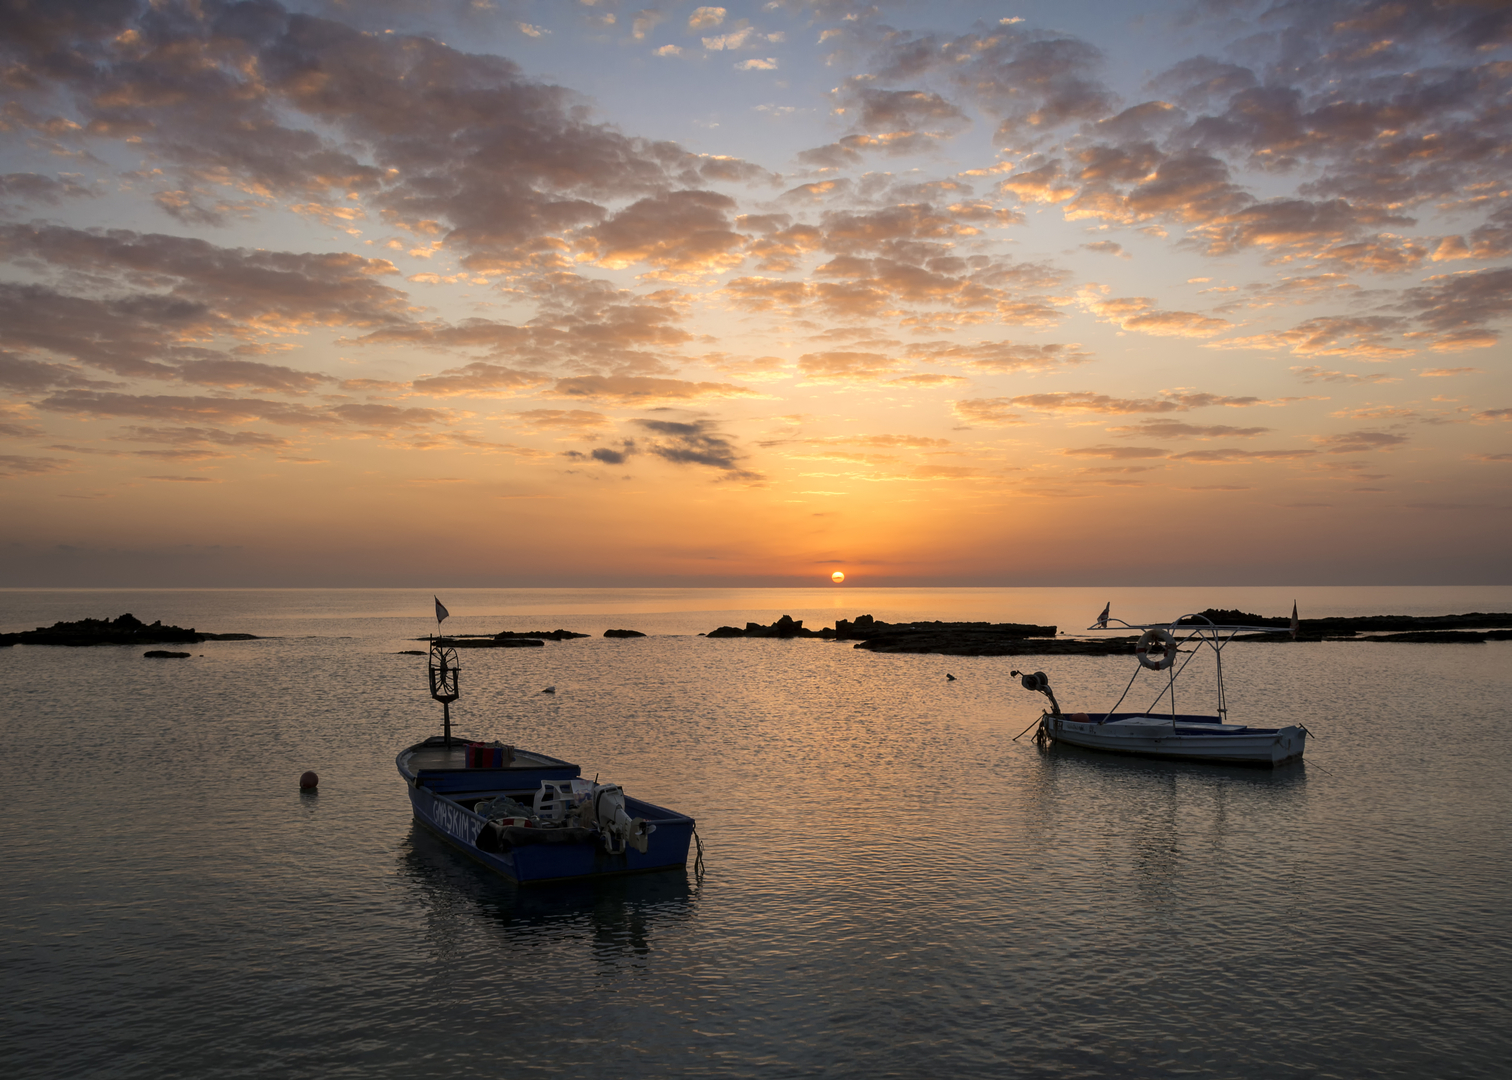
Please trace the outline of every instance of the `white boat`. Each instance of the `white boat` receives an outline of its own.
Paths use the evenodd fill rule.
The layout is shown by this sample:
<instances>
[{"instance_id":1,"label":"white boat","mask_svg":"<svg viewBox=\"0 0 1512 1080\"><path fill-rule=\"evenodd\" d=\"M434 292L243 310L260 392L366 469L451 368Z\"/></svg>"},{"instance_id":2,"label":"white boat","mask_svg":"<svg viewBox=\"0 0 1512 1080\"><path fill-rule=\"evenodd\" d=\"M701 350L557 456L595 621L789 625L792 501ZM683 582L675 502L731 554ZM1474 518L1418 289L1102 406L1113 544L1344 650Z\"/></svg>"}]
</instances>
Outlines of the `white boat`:
<instances>
[{"instance_id":1,"label":"white boat","mask_svg":"<svg viewBox=\"0 0 1512 1080\"><path fill-rule=\"evenodd\" d=\"M1108 617L1107 609L1090 630L1124 629L1144 631L1135 650L1139 665L1122 697L1105 713L1062 712L1043 672L1025 674L1014 671L1025 688L1045 694L1051 707L1042 713L1034 739L1042 744L1061 743L1085 748L1150 757L1276 767L1302 759L1309 731L1301 723L1278 727L1231 724L1223 682L1222 651L1238 632L1285 633L1286 628L1218 625L1201 615L1187 615L1167 624L1130 624ZM1193 662L1209 651L1214 662L1217 706L1213 715L1176 712L1177 680ZM1165 673L1159 693L1148 709L1141 712L1118 711L1142 672ZM1169 711L1159 711L1164 700Z\"/></svg>"}]
</instances>

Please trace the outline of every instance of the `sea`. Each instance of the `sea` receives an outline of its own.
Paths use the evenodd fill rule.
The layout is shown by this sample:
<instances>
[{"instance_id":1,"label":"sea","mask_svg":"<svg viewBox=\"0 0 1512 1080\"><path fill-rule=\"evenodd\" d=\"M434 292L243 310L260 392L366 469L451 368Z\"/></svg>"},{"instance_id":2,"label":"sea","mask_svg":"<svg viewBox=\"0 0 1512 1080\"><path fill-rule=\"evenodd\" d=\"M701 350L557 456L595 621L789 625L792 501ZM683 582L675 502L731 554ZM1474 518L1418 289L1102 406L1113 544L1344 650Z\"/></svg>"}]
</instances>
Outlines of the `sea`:
<instances>
[{"instance_id":1,"label":"sea","mask_svg":"<svg viewBox=\"0 0 1512 1080\"><path fill-rule=\"evenodd\" d=\"M1506 1078L1512 1068L1512 644L1232 643L1223 654L1231 723L1307 725L1306 762L1272 770L1127 759L1031 741L1041 699L1009 675L1015 667L1043 670L1068 712L1108 708L1136 673L1122 656L969 657L873 654L839 641L705 638L709 630L790 615L814 629L851 617L1035 622L1079 634L1109 602L1114 618L1151 623L1211 607L1307 616L1512 611L1512 588L874 589L0 590L0 632L130 612L142 620L260 637L188 646L189 660L145 660L142 647L0 648L0 1067L5 1077L965 1077ZM433 595L449 608L448 633L566 629L591 635L532 648L464 651L454 728L552 754L697 821L701 867L585 883L519 887L459 855L413 821L394 754L442 728L418 651L435 629ZM1180 711L1206 711L1212 684L1184 673ZM1145 708L1161 687L1141 678L1124 707ZM605 629L637 629L645 638L604 639Z\"/></svg>"}]
</instances>

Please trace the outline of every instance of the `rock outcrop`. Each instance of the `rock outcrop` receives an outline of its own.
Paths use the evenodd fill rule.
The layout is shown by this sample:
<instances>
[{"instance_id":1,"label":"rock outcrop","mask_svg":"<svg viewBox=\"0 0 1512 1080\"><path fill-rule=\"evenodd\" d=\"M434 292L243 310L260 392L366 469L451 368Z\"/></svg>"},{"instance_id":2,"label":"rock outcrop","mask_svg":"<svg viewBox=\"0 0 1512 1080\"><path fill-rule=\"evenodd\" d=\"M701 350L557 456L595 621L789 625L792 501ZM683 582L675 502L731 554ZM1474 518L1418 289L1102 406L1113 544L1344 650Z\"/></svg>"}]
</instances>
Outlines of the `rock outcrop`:
<instances>
[{"instance_id":1,"label":"rock outcrop","mask_svg":"<svg viewBox=\"0 0 1512 1080\"><path fill-rule=\"evenodd\" d=\"M1473 613L1436 616L1383 615L1352 617L1333 617L1298 620L1297 641L1354 640L1383 642L1464 643L1512 639L1512 613ZM1289 628L1290 616L1267 617L1232 609L1207 609L1199 614L1215 624ZM1248 634L1235 637L1238 641L1289 642L1293 639L1286 634ZM1200 619L1190 619L1182 625L1202 625Z\"/></svg>"},{"instance_id":2,"label":"rock outcrop","mask_svg":"<svg viewBox=\"0 0 1512 1080\"><path fill-rule=\"evenodd\" d=\"M644 633L627 629L610 629L605 631L603 636L606 638L639 638L647 636Z\"/></svg>"},{"instance_id":3,"label":"rock outcrop","mask_svg":"<svg viewBox=\"0 0 1512 1080\"><path fill-rule=\"evenodd\" d=\"M816 631L804 628L802 620L793 620L790 616L785 614L779 620L767 626L748 621L744 630L728 626L723 626L705 635L710 638L731 638L740 637L763 638L822 637L834 637L834 632L830 630Z\"/></svg>"},{"instance_id":4,"label":"rock outcrop","mask_svg":"<svg viewBox=\"0 0 1512 1080\"><path fill-rule=\"evenodd\" d=\"M0 648L18 644L80 647L100 645L134 645L168 643L198 643L209 640L256 640L256 635L236 633L220 634L199 632L195 629L163 625L159 620L147 625L128 612L113 620L84 619L73 622L60 621L49 627L16 633L0 634Z\"/></svg>"},{"instance_id":5,"label":"rock outcrop","mask_svg":"<svg viewBox=\"0 0 1512 1080\"><path fill-rule=\"evenodd\" d=\"M1097 655L1133 653L1135 638L1125 637L1086 641L1056 638L1057 627L1030 624L971 622L917 622L891 625L868 614L849 620L838 620L835 627L814 631L786 615L769 626L750 622L742 629L725 625L705 635L711 638L782 638L803 637L855 642L854 648L883 652L929 653L969 656L1082 654Z\"/></svg>"}]
</instances>

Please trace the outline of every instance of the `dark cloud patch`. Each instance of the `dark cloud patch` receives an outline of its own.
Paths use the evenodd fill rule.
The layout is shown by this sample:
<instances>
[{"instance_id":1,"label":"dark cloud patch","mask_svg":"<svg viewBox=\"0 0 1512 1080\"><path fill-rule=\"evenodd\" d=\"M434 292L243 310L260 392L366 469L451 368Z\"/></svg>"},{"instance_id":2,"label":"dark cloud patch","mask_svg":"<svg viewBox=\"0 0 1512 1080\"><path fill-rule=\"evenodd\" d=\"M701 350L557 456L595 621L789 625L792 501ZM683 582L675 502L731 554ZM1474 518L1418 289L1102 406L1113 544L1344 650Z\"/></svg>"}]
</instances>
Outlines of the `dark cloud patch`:
<instances>
[{"instance_id":1,"label":"dark cloud patch","mask_svg":"<svg viewBox=\"0 0 1512 1080\"><path fill-rule=\"evenodd\" d=\"M866 77L854 77L847 80L835 92L834 114L848 121L853 133L833 143L801 152L797 157L801 163L822 168L839 168L860 163L867 152L901 155L919 152L969 126L969 118L958 106L936 93L920 89L886 89L875 85Z\"/></svg>"},{"instance_id":2,"label":"dark cloud patch","mask_svg":"<svg viewBox=\"0 0 1512 1080\"><path fill-rule=\"evenodd\" d=\"M33 173L0 173L0 206L9 203L32 205L41 204L56 205L66 199L96 196L97 192L79 183L72 177L55 178Z\"/></svg>"},{"instance_id":3,"label":"dark cloud patch","mask_svg":"<svg viewBox=\"0 0 1512 1080\"><path fill-rule=\"evenodd\" d=\"M1114 109L1116 97L1098 78L1103 54L1089 43L1067 36L1002 25L947 39L931 35L891 34L879 62L878 76L889 83L914 82L928 75L942 75L999 121L995 137L998 144L1017 148L1031 145L1064 124L1102 118Z\"/></svg>"},{"instance_id":4,"label":"dark cloud patch","mask_svg":"<svg viewBox=\"0 0 1512 1080\"><path fill-rule=\"evenodd\" d=\"M308 392L331 380L326 376L279 366L244 360L208 359L188 361L179 367L179 378L186 383L235 389L252 389L297 394Z\"/></svg>"},{"instance_id":5,"label":"dark cloud patch","mask_svg":"<svg viewBox=\"0 0 1512 1080\"><path fill-rule=\"evenodd\" d=\"M1076 392L1055 392L1023 395L1001 400L1008 406L1054 413L1086 413L1111 414L1168 413L1215 406L1244 407L1262 404L1261 399L1251 396L1236 397L1189 391L1165 391L1158 398L1127 399L1086 391Z\"/></svg>"},{"instance_id":6,"label":"dark cloud patch","mask_svg":"<svg viewBox=\"0 0 1512 1080\"><path fill-rule=\"evenodd\" d=\"M1422 286L1405 290L1402 308L1414 312L1417 322L1427 330L1434 348L1446 351L1495 344L1501 333L1487 325L1512 316L1512 268L1500 268L1432 277Z\"/></svg>"},{"instance_id":7,"label":"dark cloud patch","mask_svg":"<svg viewBox=\"0 0 1512 1080\"><path fill-rule=\"evenodd\" d=\"M666 291L641 298L603 282L568 274L553 274L532 283L527 296L538 304L535 316L525 324L510 324L477 317L454 324L430 322L393 325L355 339L361 345L408 344L437 349L476 348L507 362L507 366L528 378L532 369L555 368L569 371L662 374L672 369L669 353L693 339L679 324L685 316L678 295ZM427 392L444 391L450 386L463 393L470 378L487 382L485 369L455 369L440 376L426 377Z\"/></svg>"},{"instance_id":8,"label":"dark cloud patch","mask_svg":"<svg viewBox=\"0 0 1512 1080\"><path fill-rule=\"evenodd\" d=\"M110 384L88 378L77 368L67 365L34 360L13 353L0 350L0 387L27 392L39 392L57 388L80 388L93 387L102 388Z\"/></svg>"},{"instance_id":9,"label":"dark cloud patch","mask_svg":"<svg viewBox=\"0 0 1512 1080\"><path fill-rule=\"evenodd\" d=\"M315 325L371 326L404 319L407 297L379 279L399 273L390 262L346 253L303 253L223 248L198 239L121 230L86 230L36 224L0 226L0 256L10 261L37 262L50 269L75 272L118 288L153 289L152 299L172 299L213 311L225 329L276 328Z\"/></svg>"},{"instance_id":10,"label":"dark cloud patch","mask_svg":"<svg viewBox=\"0 0 1512 1080\"><path fill-rule=\"evenodd\" d=\"M735 384L701 382L641 376L582 376L560 379L545 396L560 398L604 401L624 406L640 405L650 402L687 402L715 398L758 396L757 392Z\"/></svg>"},{"instance_id":11,"label":"dark cloud patch","mask_svg":"<svg viewBox=\"0 0 1512 1080\"><path fill-rule=\"evenodd\" d=\"M584 101L568 90L530 79L509 59L466 53L424 36L364 32L343 23L289 11L275 3L174 7L121 2L50 18L28 8L5 36L6 51L38 95L61 89L77 101L80 129L95 137L130 138L179 168L187 182L165 208L183 220L213 221L221 215L191 194L203 178L246 191L306 200L315 208L354 195L370 203L392 224L422 234L443 235L463 249L515 258L542 239L605 219L607 201L716 182L771 182L773 174L736 159L692 154L671 143L627 137L609 125L591 123ZM312 127L289 126L288 117L313 121Z\"/></svg>"},{"instance_id":12,"label":"dark cloud patch","mask_svg":"<svg viewBox=\"0 0 1512 1080\"><path fill-rule=\"evenodd\" d=\"M0 477L11 478L63 471L67 470L71 463L66 459L25 455L0 455Z\"/></svg>"},{"instance_id":13,"label":"dark cloud patch","mask_svg":"<svg viewBox=\"0 0 1512 1080\"><path fill-rule=\"evenodd\" d=\"M740 263L745 255L739 250L746 238L730 227L729 215L737 205L732 198L709 191L684 190L639 200L584 233L584 243L600 264L612 268L644 263L660 270L688 273L718 272Z\"/></svg>"},{"instance_id":14,"label":"dark cloud patch","mask_svg":"<svg viewBox=\"0 0 1512 1080\"><path fill-rule=\"evenodd\" d=\"M1397 227L1414 224L1413 219L1380 210L1356 207L1341 198L1321 203L1300 199L1280 199L1251 205L1241 210L1209 220L1191 233L1210 255L1225 255L1245 248L1258 247L1276 250L1293 250L1303 254L1315 253L1371 230L1388 226Z\"/></svg>"},{"instance_id":15,"label":"dark cloud patch","mask_svg":"<svg viewBox=\"0 0 1512 1080\"><path fill-rule=\"evenodd\" d=\"M1353 432L1318 438L1316 441L1330 454L1343 454L1370 451L1389 451L1409 442L1408 436L1388 432L1366 431Z\"/></svg>"},{"instance_id":16,"label":"dark cloud patch","mask_svg":"<svg viewBox=\"0 0 1512 1080\"><path fill-rule=\"evenodd\" d=\"M161 443L188 448L210 446L249 450L283 450L291 445L289 440L271 434L253 431L227 431L215 428L180 427L176 428L159 428L128 425L117 438L127 441Z\"/></svg>"},{"instance_id":17,"label":"dark cloud patch","mask_svg":"<svg viewBox=\"0 0 1512 1080\"><path fill-rule=\"evenodd\" d=\"M740 464L742 456L729 439L717 433L708 421L679 422L650 419L638 419L633 422L651 435L651 440L645 445L645 451L673 463L700 465L718 470L729 477L753 481L762 479L761 475L744 469Z\"/></svg>"}]
</instances>

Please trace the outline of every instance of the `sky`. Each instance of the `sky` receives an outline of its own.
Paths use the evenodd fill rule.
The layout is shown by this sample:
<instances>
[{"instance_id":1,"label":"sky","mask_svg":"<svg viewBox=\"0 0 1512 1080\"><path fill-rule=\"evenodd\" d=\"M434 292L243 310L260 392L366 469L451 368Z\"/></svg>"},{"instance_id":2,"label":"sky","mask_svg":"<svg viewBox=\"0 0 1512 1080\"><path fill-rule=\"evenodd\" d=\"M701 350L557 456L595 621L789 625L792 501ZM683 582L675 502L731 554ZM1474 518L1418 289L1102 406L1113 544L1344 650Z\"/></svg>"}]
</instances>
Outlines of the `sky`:
<instances>
[{"instance_id":1,"label":"sky","mask_svg":"<svg viewBox=\"0 0 1512 1080\"><path fill-rule=\"evenodd\" d=\"M1512 295L1512 8L1499 0L1202 0L1198 2L625 4L593 2L0 0L0 587L822 585L836 569L866 586L1512 584L1512 395L1506 338Z\"/></svg>"}]
</instances>

